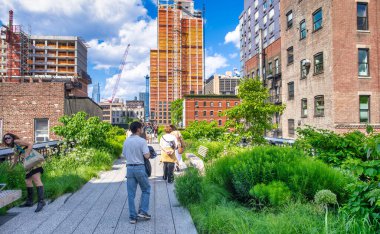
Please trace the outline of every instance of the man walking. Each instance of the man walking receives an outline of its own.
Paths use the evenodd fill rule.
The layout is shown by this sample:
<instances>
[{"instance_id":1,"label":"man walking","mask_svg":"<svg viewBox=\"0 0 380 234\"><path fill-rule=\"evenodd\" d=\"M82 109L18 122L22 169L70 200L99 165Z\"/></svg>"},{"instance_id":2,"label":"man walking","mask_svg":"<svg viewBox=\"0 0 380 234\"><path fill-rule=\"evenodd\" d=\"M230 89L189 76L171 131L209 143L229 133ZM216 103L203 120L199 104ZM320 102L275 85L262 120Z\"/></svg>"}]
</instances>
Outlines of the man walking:
<instances>
[{"instance_id":1,"label":"man walking","mask_svg":"<svg viewBox=\"0 0 380 234\"><path fill-rule=\"evenodd\" d=\"M149 220L152 216L148 214L149 206L150 193L151 185L150 187L148 176L145 170L144 157L149 160L150 156L149 149L146 140L140 137L143 131L143 125L139 122L134 122L130 124L130 128L132 135L125 140L123 147L123 154L126 158L127 164L127 188L128 194L129 216L131 224L136 224L137 220L137 217ZM137 183L140 187L142 192L141 197L139 209L139 213L136 213L135 202L134 200L136 195Z\"/></svg>"}]
</instances>

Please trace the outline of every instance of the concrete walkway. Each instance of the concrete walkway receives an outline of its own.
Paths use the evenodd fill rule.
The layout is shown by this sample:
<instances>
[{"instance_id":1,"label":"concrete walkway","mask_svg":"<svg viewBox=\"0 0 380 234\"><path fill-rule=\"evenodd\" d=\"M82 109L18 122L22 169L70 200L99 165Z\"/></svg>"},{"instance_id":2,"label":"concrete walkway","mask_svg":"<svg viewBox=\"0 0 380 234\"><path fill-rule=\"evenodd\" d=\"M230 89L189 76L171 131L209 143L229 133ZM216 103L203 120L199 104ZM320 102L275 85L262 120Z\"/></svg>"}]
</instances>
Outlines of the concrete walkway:
<instances>
[{"instance_id":1,"label":"concrete walkway","mask_svg":"<svg viewBox=\"0 0 380 234\"><path fill-rule=\"evenodd\" d=\"M35 207L31 208L14 208L9 211L10 215L16 216L4 224L0 226L0 233L4 234L17 233L52 233L56 234L71 233L97 233L101 234L110 233L163 233L167 234L174 233L197 233L189 212L179 204L175 196L173 184L168 184L162 180L162 169L158 157L151 161L153 170L150 179L152 187L150 201L150 212L153 218L149 221L138 221L136 225L129 224L129 216L125 178L126 173L125 160L119 160L114 163L113 170L101 173L100 177L92 180L88 183L80 190L73 194L67 194L48 204L43 211L38 214L34 213ZM139 189L136 196L136 207L138 207L141 192ZM156 149L159 147L154 145Z\"/></svg>"}]
</instances>

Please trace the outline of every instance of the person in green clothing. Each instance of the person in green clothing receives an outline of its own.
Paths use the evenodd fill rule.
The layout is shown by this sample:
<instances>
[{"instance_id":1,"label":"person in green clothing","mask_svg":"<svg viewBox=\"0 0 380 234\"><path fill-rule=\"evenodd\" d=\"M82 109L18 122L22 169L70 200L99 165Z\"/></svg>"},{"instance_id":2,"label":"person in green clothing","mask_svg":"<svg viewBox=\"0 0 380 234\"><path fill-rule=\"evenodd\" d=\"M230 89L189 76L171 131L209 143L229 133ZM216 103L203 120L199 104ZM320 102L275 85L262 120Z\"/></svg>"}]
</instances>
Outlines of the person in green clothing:
<instances>
[{"instance_id":1,"label":"person in green clothing","mask_svg":"<svg viewBox=\"0 0 380 234\"><path fill-rule=\"evenodd\" d=\"M40 212L46 204L44 200L44 189L43 184L41 180L41 175L44 171L42 167L43 163L41 163L26 171L25 179L27 190L27 201L19 207L33 207L33 182L37 189L38 199L38 203L37 208L34 212ZM20 139L19 137L11 133L8 133L3 136L3 141L6 146L14 149L15 154L13 164L14 166L18 162L20 157L24 159L30 154L33 149L33 144Z\"/></svg>"}]
</instances>

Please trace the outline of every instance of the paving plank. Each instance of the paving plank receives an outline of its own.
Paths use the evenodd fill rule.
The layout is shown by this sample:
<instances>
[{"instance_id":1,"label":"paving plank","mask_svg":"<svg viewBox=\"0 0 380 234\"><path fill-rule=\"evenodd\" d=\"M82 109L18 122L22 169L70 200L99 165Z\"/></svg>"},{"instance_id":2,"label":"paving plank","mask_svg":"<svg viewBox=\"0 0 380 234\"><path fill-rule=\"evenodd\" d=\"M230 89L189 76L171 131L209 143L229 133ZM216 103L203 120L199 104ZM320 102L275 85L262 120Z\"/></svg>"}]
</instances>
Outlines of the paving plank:
<instances>
[{"instance_id":1,"label":"paving plank","mask_svg":"<svg viewBox=\"0 0 380 234\"><path fill-rule=\"evenodd\" d=\"M111 171L108 176L104 178L101 182L97 183L97 181L93 182L98 186L95 186L91 194L72 211L69 215L54 231L54 233L72 233L81 222L97 201L98 202L102 202L98 199L110 185L111 182L116 178L117 174L113 171Z\"/></svg>"}]
</instances>

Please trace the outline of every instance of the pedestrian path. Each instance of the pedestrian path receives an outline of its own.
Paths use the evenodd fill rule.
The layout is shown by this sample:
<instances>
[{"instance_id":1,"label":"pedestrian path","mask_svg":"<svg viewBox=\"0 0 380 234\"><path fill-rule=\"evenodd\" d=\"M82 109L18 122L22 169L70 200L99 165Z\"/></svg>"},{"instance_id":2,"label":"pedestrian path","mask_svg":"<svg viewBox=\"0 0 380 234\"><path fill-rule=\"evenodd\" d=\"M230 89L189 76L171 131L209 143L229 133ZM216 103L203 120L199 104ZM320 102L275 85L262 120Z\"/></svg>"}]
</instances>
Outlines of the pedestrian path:
<instances>
[{"instance_id":1,"label":"pedestrian path","mask_svg":"<svg viewBox=\"0 0 380 234\"><path fill-rule=\"evenodd\" d=\"M4 224L0 226L0 233L4 234L17 233L39 233L43 234L50 233L58 234L71 233L97 233L101 234L114 233L163 233L167 234L176 233L197 233L189 212L178 203L174 193L174 184L169 184L162 180L163 171L158 158L151 160L152 168L150 206L150 212L153 218L149 221L139 221L134 225L129 223L129 217L126 186L125 180L126 170L124 159L120 159L115 162L112 170L101 173L99 178L95 178L82 187L82 189L73 194L67 194L48 204L41 213L34 213L35 207L29 208L13 208L8 212L16 216ZM141 192L139 189L136 196L136 207L138 207ZM153 148L159 148L156 143Z\"/></svg>"}]
</instances>

